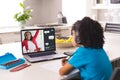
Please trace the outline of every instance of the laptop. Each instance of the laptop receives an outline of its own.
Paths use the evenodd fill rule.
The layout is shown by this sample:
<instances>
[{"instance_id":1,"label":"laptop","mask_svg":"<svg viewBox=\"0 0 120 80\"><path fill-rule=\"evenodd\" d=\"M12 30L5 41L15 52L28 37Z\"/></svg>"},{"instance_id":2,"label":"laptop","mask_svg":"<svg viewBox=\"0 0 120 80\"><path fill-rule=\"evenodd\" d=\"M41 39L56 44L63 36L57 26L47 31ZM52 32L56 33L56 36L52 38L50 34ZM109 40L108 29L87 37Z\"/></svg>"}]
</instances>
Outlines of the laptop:
<instances>
[{"instance_id":1,"label":"laptop","mask_svg":"<svg viewBox=\"0 0 120 80\"><path fill-rule=\"evenodd\" d=\"M67 55L61 54L56 53L56 49L55 38L55 29L53 28L42 28L38 29L27 29L21 30L21 41L22 49L22 53L25 59L32 63L35 62L43 61L47 61L51 60L64 58L68 56L65 56Z\"/></svg>"}]
</instances>

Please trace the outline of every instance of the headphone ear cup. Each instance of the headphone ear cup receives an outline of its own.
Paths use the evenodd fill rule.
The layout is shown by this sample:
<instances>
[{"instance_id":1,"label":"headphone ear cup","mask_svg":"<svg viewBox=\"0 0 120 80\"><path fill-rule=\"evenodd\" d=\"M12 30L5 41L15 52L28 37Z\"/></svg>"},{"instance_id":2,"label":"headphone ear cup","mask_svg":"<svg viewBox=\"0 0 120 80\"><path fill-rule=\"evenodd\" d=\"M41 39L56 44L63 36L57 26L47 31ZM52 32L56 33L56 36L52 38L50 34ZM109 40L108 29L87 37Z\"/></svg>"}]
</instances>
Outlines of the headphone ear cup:
<instances>
[{"instance_id":1,"label":"headphone ear cup","mask_svg":"<svg viewBox=\"0 0 120 80\"><path fill-rule=\"evenodd\" d=\"M76 35L75 40L77 44L80 44L81 43L79 35L79 34L76 30Z\"/></svg>"},{"instance_id":2,"label":"headphone ear cup","mask_svg":"<svg viewBox=\"0 0 120 80\"><path fill-rule=\"evenodd\" d=\"M79 38L79 36L76 36L75 40L77 44L80 44L81 42Z\"/></svg>"}]
</instances>

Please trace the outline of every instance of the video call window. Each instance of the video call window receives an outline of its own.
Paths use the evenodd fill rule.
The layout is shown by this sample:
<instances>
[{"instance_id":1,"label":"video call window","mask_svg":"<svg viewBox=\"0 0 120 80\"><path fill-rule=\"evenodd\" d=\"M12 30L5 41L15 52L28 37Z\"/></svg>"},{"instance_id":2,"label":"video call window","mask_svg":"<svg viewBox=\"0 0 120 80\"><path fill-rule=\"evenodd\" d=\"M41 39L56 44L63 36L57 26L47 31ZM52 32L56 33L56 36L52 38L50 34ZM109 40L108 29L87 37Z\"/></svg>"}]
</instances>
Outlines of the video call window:
<instances>
[{"instance_id":1,"label":"video call window","mask_svg":"<svg viewBox=\"0 0 120 80\"><path fill-rule=\"evenodd\" d=\"M55 32L54 29L47 29L41 30L37 29L39 30L28 30L22 31L22 45L23 53L31 53L35 52L44 51L55 50L55 35L54 37Z\"/></svg>"}]
</instances>

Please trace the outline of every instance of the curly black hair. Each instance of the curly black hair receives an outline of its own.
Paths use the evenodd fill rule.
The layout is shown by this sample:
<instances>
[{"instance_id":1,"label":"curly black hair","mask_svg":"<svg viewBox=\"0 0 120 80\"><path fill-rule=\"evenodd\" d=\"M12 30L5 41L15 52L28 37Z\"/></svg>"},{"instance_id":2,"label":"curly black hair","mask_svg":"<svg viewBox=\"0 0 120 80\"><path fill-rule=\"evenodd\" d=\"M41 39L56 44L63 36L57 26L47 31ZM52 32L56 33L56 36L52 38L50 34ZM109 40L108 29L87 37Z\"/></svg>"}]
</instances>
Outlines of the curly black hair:
<instances>
[{"instance_id":1,"label":"curly black hair","mask_svg":"<svg viewBox=\"0 0 120 80\"><path fill-rule=\"evenodd\" d=\"M91 19L92 18L86 17L85 17L81 20L79 20L73 24L75 25L72 26L71 33L73 30L78 33L77 38L79 38L80 42L80 45L81 43L84 47L91 48L103 48L104 40L104 38L103 29L99 23L99 22L96 21Z\"/></svg>"}]
</instances>

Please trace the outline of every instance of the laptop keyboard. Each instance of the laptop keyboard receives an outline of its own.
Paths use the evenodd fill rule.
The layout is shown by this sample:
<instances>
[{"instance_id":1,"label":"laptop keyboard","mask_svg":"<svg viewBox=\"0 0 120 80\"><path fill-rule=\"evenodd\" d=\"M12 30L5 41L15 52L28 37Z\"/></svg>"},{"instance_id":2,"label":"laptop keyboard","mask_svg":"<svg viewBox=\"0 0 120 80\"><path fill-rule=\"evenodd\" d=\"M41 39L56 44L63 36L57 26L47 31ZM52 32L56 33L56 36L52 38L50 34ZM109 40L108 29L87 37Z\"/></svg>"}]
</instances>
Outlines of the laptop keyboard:
<instances>
[{"instance_id":1,"label":"laptop keyboard","mask_svg":"<svg viewBox=\"0 0 120 80\"><path fill-rule=\"evenodd\" d=\"M36 57L42 56L46 56L56 54L56 52L44 52L39 54L38 52L38 54L36 53L33 55L29 55L31 58Z\"/></svg>"}]
</instances>

